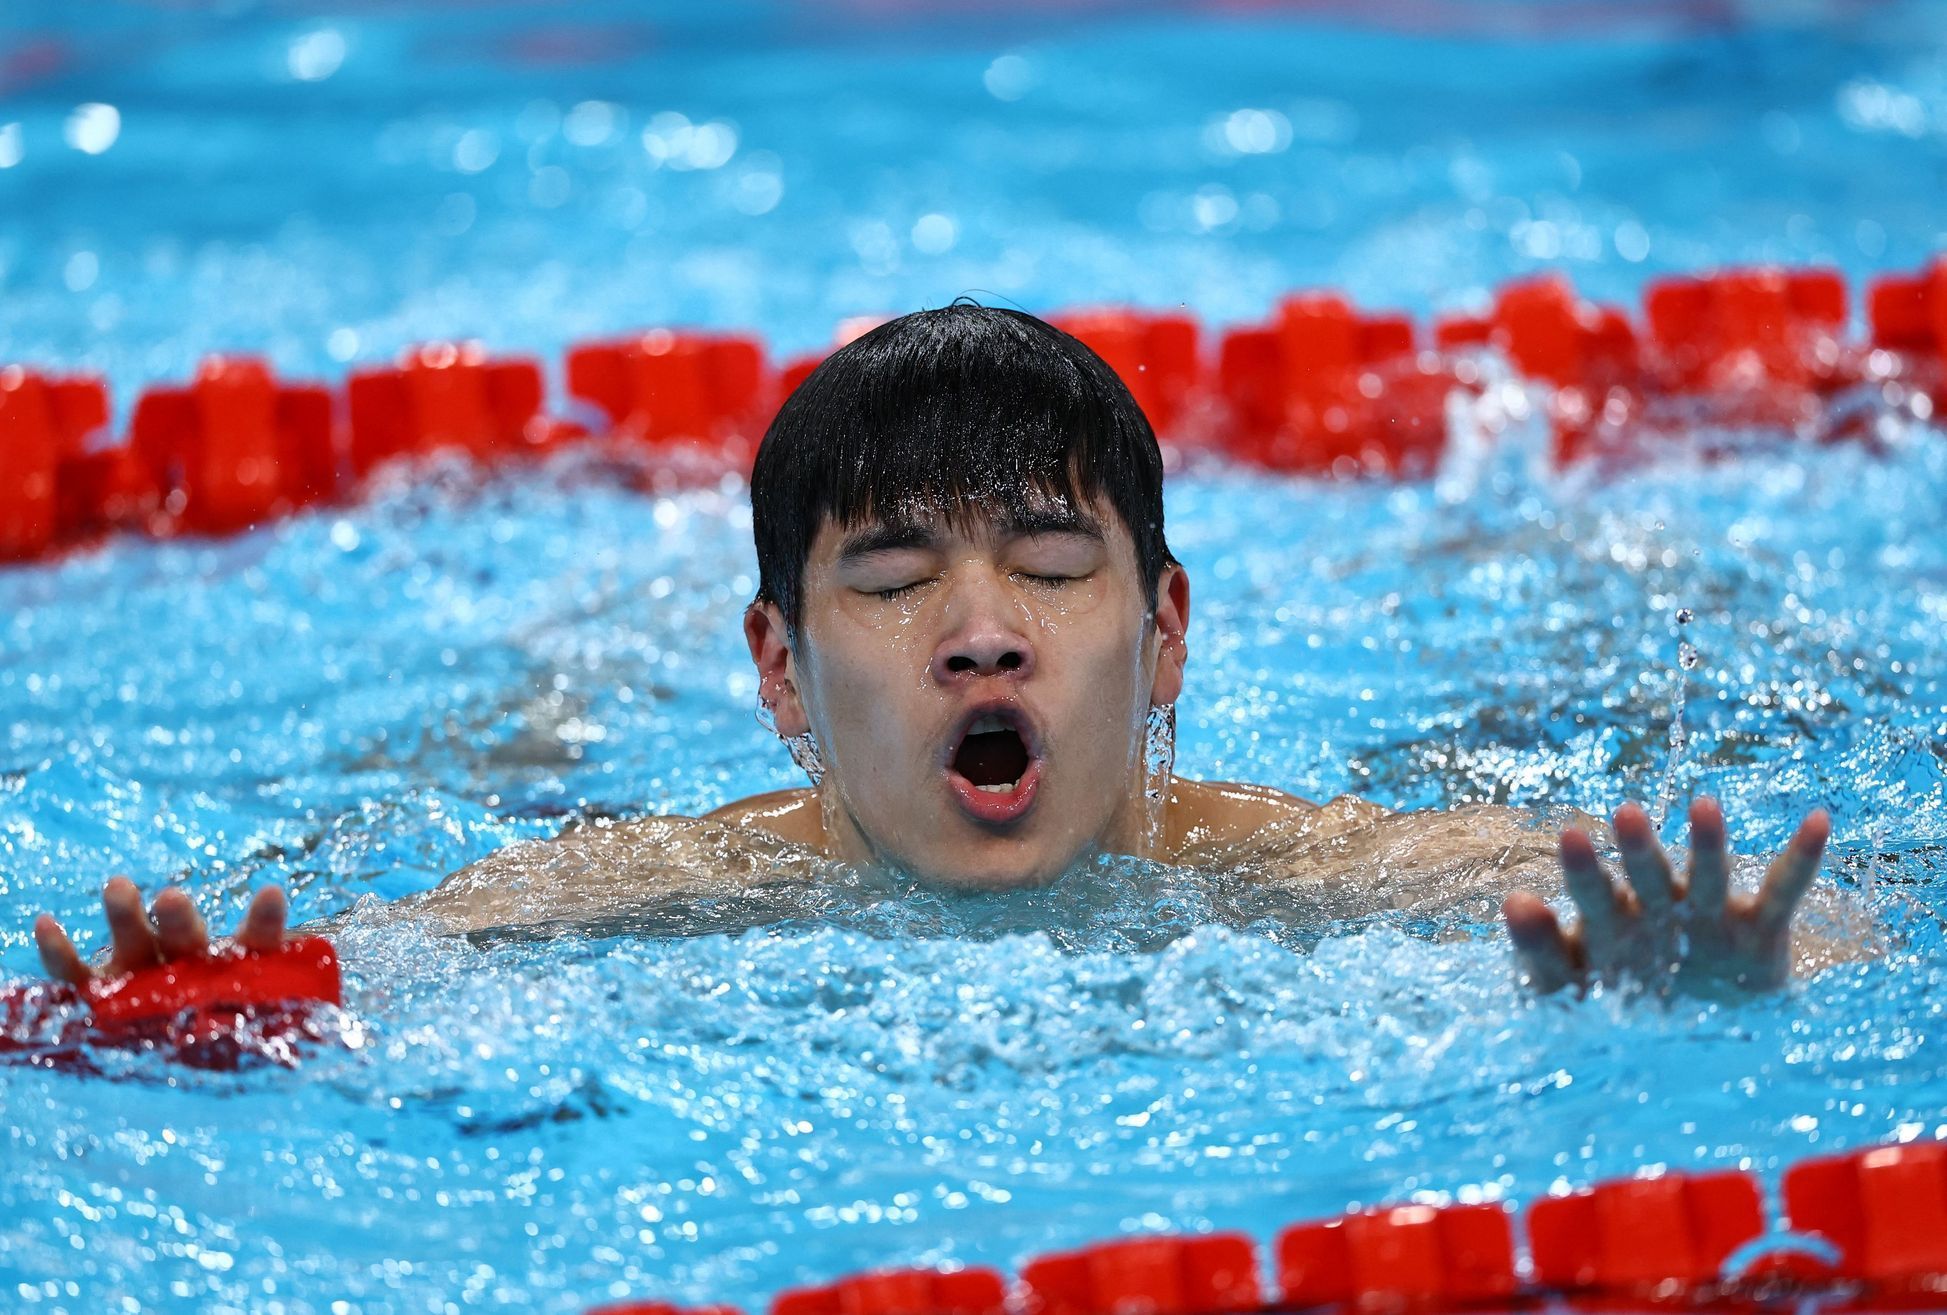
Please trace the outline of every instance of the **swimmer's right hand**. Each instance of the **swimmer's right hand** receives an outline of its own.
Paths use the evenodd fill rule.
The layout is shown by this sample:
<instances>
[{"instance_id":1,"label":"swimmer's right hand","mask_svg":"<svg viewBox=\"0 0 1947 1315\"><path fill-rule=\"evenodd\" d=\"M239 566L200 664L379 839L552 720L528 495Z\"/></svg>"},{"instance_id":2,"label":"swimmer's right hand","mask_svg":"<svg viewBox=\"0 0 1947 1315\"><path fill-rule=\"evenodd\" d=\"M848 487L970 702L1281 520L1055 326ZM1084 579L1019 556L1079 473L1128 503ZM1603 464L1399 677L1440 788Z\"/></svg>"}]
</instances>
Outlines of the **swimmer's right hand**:
<instances>
[{"instance_id":1,"label":"swimmer's right hand","mask_svg":"<svg viewBox=\"0 0 1947 1315\"><path fill-rule=\"evenodd\" d=\"M178 887L166 888L145 911L139 889L126 877L113 877L103 889L102 904L112 944L105 964L92 969L78 951L68 933L51 914L42 914L35 923L34 934L44 967L51 977L79 987L94 979L112 979L167 962L208 956L213 951L208 928L187 892ZM232 941L249 950L274 950L284 942L289 903L280 887L266 887L256 892Z\"/></svg>"}]
</instances>

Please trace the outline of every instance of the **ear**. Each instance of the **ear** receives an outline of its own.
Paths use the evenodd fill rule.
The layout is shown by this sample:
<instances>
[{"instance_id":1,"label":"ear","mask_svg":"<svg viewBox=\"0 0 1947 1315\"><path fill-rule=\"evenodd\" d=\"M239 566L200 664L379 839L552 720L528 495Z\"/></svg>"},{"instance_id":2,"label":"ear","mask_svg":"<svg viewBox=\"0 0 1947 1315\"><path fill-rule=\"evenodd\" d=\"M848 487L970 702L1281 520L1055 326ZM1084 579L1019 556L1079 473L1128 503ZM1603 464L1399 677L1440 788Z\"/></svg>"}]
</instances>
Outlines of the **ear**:
<instances>
[{"instance_id":1,"label":"ear","mask_svg":"<svg viewBox=\"0 0 1947 1315\"><path fill-rule=\"evenodd\" d=\"M1152 705L1172 705L1181 694L1188 654L1186 635L1190 612L1190 587L1187 573L1181 565L1173 564L1166 567L1159 580L1154 621L1159 646L1150 699Z\"/></svg>"},{"instance_id":2,"label":"ear","mask_svg":"<svg viewBox=\"0 0 1947 1315\"><path fill-rule=\"evenodd\" d=\"M796 684L795 663L781 611L771 602L757 602L747 608L744 618L744 631L752 660L758 671L760 699L772 708L778 732L786 737L806 734L809 724Z\"/></svg>"}]
</instances>

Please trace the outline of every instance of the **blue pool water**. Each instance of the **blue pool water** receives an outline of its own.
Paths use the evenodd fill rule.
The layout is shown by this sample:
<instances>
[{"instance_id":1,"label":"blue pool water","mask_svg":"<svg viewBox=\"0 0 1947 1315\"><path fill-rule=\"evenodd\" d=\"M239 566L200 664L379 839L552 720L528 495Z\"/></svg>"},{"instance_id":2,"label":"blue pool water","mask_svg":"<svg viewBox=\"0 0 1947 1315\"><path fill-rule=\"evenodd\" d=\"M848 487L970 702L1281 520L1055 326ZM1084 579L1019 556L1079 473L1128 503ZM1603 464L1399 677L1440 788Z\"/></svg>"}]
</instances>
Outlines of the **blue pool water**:
<instances>
[{"instance_id":1,"label":"blue pool water","mask_svg":"<svg viewBox=\"0 0 1947 1315\"><path fill-rule=\"evenodd\" d=\"M1170 536L1198 588L1178 769L1416 808L1489 801L1601 809L1666 788L1721 793L1743 850L1777 846L1806 806L1834 810L1833 878L1876 909L1884 952L1770 998L1726 1006L1524 1001L1487 909L1461 897L1356 921L1232 877L1105 862L1034 894L960 901L857 877L541 942L446 941L362 912L574 816L697 811L794 777L761 727L735 621L753 586L747 503L737 486L632 493L585 455L491 478L443 466L392 479L359 503L222 543L124 543L0 576L0 964L31 974L30 911L85 924L107 874L182 881L227 923L255 883L289 882L300 918L347 912L342 1036L297 1069L194 1074L145 1056L101 1056L107 1077L0 1068L0 1305L32 1310L572 1310L623 1294L745 1303L871 1264L998 1263L1120 1232L1280 1224L1414 1194L1516 1200L1649 1164L1776 1168L1805 1153L1947 1133L1943 940L1947 441L1895 426L1882 454L1841 446L1556 481L1521 459L1540 438L1517 422L1496 459L1408 488L1300 483L1193 461L1171 479ZM1711 6L1440 8L1434 36L1400 29L1417 12L943 11L714 5L648 19L631 6L327 9L292 2L212 15L128 6L82 23L51 3L8 8L0 90L0 357L100 366L124 397L214 347L266 349L285 370L331 374L435 333L550 351L578 335L663 319L753 326L787 348L820 342L838 314L938 303L971 288L1038 308L1115 298L1241 320L1293 285L1333 283L1371 307L1463 305L1509 273L1558 264L1599 295L1630 298L1653 272L1756 257L1907 267L1939 242L1947 151L1947 22L1931 6L1797 6L1783 19Z\"/></svg>"}]
</instances>

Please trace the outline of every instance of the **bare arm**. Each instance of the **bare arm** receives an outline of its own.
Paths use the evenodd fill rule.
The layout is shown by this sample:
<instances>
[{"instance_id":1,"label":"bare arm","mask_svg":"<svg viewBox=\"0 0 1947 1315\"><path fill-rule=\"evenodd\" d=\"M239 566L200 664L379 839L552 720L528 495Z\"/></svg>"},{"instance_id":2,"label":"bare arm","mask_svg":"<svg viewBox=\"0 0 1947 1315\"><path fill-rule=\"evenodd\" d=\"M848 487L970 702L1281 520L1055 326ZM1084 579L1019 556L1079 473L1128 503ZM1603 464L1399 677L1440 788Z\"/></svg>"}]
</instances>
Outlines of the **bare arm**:
<instances>
[{"instance_id":1,"label":"bare arm","mask_svg":"<svg viewBox=\"0 0 1947 1315\"><path fill-rule=\"evenodd\" d=\"M698 900L807 885L819 860L816 852L733 815L726 820L664 817L573 826L554 839L511 845L451 875L433 890L394 902L380 917L417 919L440 934L548 932L566 928L652 922L659 912ZM209 928L182 888L166 888L145 911L140 890L126 877L116 877L103 888L103 907L111 948L98 965L89 965L56 918L43 914L33 928L43 964L52 978L80 985L97 976L112 978L169 961L206 955L212 948ZM257 891L233 940L247 949L274 949L286 936L287 900L280 887ZM313 929L329 931L338 919L327 919Z\"/></svg>"},{"instance_id":2,"label":"bare arm","mask_svg":"<svg viewBox=\"0 0 1947 1315\"><path fill-rule=\"evenodd\" d=\"M449 876L436 889L395 903L399 916L418 918L442 934L622 921L656 906L804 884L813 879L816 853L761 829L709 818L653 817L619 823L601 822L570 828L555 839L511 845Z\"/></svg>"},{"instance_id":3,"label":"bare arm","mask_svg":"<svg viewBox=\"0 0 1947 1315\"><path fill-rule=\"evenodd\" d=\"M1328 917L1353 917L1390 910L1454 914L1484 923L1503 913L1525 978L1539 992L1592 981L1632 981L1693 991L1773 989L1792 977L1872 953L1870 920L1835 888L1813 888L1830 824L1815 812L1749 891L1738 891L1721 812L1713 801L1701 800L1691 810L1692 844L1686 877L1677 877L1640 807L1628 805L1617 812L1613 829L1581 814L1542 814L1484 804L1437 812L1343 811L1334 826L1267 828L1234 867L1264 881L1302 887ZM1582 921L1567 927L1534 891L1565 888ZM1598 843L1619 853L1624 880L1613 882L1596 854ZM1825 927L1815 933L1798 924L1797 915L1807 906L1818 907Z\"/></svg>"},{"instance_id":4,"label":"bare arm","mask_svg":"<svg viewBox=\"0 0 1947 1315\"><path fill-rule=\"evenodd\" d=\"M1518 809L1476 804L1444 811L1396 812L1350 796L1342 796L1316 808L1265 820L1245 834L1186 850L1182 860L1201 866L1225 868L1255 880L1300 890L1323 917L1350 918L1388 911L1473 913L1479 920L1492 920L1502 898L1519 887L1553 878L1556 846L1545 818Z\"/></svg>"}]
</instances>

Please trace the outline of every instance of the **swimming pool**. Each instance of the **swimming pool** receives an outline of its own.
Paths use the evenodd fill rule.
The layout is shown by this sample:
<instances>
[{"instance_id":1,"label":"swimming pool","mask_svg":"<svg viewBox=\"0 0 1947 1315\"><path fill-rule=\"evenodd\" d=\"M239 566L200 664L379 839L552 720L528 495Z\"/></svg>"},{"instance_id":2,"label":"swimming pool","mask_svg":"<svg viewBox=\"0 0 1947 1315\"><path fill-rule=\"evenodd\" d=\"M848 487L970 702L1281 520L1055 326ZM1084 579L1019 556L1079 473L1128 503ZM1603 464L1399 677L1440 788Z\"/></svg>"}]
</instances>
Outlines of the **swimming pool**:
<instances>
[{"instance_id":1,"label":"swimming pool","mask_svg":"<svg viewBox=\"0 0 1947 1315\"><path fill-rule=\"evenodd\" d=\"M1808 1152L1943 1134L1941 893L1945 444L1909 425L1876 454L1851 444L1547 480L1529 470L1518 425L1503 454L1440 484L1313 483L1194 461L1170 483L1170 534L1199 587L1179 769L1420 808L1477 800L1602 808L1676 787L1720 792L1747 852L1778 845L1802 805L1834 809L1834 874L1872 889L1892 950L1768 1001L1671 1009L1521 1000L1488 909L1437 902L1350 924L1239 882L1108 861L1038 893L964 901L858 878L546 941L472 945L352 916L346 1037L291 1072L189 1073L145 1056L103 1055L115 1080L0 1068L7 1121L0 1296L27 1309L576 1309L623 1294L744 1303L870 1264L997 1263L1122 1232L1276 1227L1379 1199L1532 1197L1645 1165L1777 1167ZM1785 20L1661 8L1459 10L1427 36L1374 17L1151 12L903 18L867 5L802 17L756 5L676 11L650 25L626 7L332 15L304 6L217 17L118 9L84 34L52 6L17 8L0 128L0 358L100 367L124 399L216 347L264 350L288 373L335 376L420 338L466 334L537 351L649 321L755 325L783 350L822 342L836 318L986 291L1039 308L1121 299L1243 321L1290 287L1326 285L1417 312L1468 305L1508 275L1561 265L1593 294L1628 301L1651 273L1755 259L1830 261L1854 274L1916 265L1936 242L1947 103L1939 13L1922 7L1807 7ZM181 879L229 920L252 882L290 881L301 918L424 889L460 864L579 815L696 810L795 778L749 710L755 692L733 622L753 587L747 504L735 482L650 494L619 487L597 456L569 451L537 470L491 475L448 464L389 481L365 500L228 541L128 542L1 574L0 967L31 973L28 909L85 921L109 872ZM1669 766L1678 691L1688 744Z\"/></svg>"}]
</instances>

